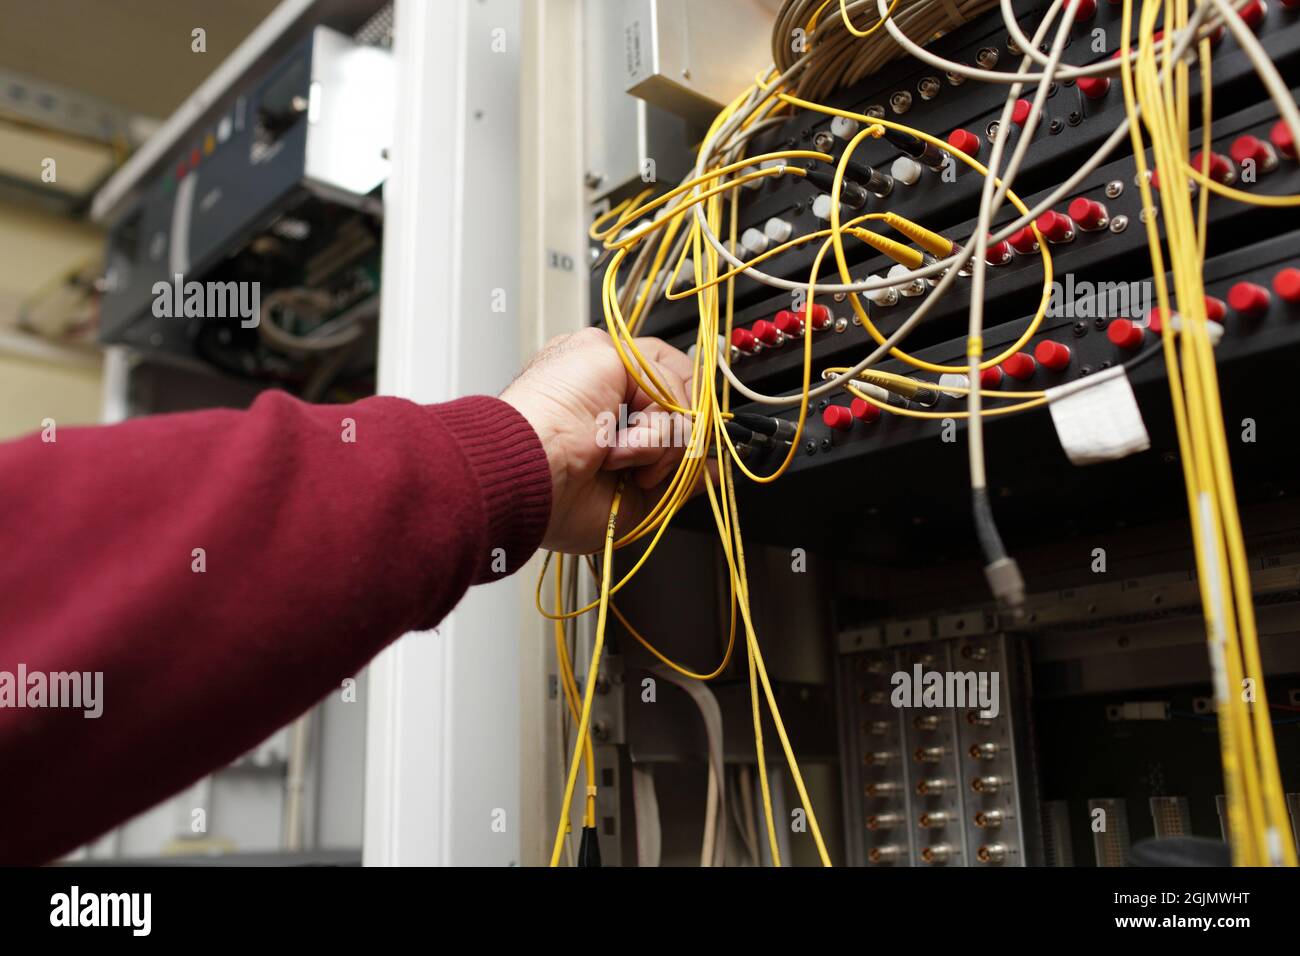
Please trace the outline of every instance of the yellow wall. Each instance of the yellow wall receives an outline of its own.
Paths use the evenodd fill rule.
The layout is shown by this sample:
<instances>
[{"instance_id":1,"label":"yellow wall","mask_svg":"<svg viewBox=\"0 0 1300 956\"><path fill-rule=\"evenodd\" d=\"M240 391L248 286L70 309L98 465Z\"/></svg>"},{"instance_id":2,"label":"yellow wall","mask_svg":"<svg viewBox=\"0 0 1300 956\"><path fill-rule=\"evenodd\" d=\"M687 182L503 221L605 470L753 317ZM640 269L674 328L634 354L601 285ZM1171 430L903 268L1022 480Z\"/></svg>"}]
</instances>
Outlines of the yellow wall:
<instances>
[{"instance_id":1,"label":"yellow wall","mask_svg":"<svg viewBox=\"0 0 1300 956\"><path fill-rule=\"evenodd\" d=\"M103 242L100 232L87 224L11 203L0 203L0 329L8 336L21 334L13 331L19 303L101 251ZM59 425L92 423L99 420L101 376L99 366L86 367L84 361L37 358L7 347L0 335L0 441L38 429L43 418L53 418Z\"/></svg>"},{"instance_id":2,"label":"yellow wall","mask_svg":"<svg viewBox=\"0 0 1300 956\"><path fill-rule=\"evenodd\" d=\"M0 441L40 429L43 418L52 418L59 426L94 423L99 420L101 377L99 368L83 368L12 356L0 352Z\"/></svg>"}]
</instances>

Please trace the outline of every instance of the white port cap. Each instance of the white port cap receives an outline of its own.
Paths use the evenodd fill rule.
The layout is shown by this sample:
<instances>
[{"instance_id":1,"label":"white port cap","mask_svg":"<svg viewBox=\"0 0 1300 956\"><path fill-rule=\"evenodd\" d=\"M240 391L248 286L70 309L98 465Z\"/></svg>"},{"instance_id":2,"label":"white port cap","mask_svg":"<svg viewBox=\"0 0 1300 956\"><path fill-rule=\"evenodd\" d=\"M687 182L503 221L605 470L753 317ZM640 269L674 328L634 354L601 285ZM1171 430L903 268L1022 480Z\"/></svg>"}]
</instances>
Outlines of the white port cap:
<instances>
[{"instance_id":1,"label":"white port cap","mask_svg":"<svg viewBox=\"0 0 1300 956\"><path fill-rule=\"evenodd\" d=\"M831 122L830 128L833 135L843 140L849 140L857 133L860 127L859 121L846 116L834 116Z\"/></svg>"},{"instance_id":2,"label":"white port cap","mask_svg":"<svg viewBox=\"0 0 1300 956\"><path fill-rule=\"evenodd\" d=\"M751 190L760 188L764 181L762 177L744 182L743 188ZM745 167L737 174L737 179L744 176L758 171L757 168L751 166Z\"/></svg>"},{"instance_id":3,"label":"white port cap","mask_svg":"<svg viewBox=\"0 0 1300 956\"><path fill-rule=\"evenodd\" d=\"M718 354L725 357L728 353L728 344L724 336L718 334ZM687 357L693 361L698 350L698 344L693 344L686 350Z\"/></svg>"},{"instance_id":4,"label":"white port cap","mask_svg":"<svg viewBox=\"0 0 1300 956\"><path fill-rule=\"evenodd\" d=\"M908 267L900 263L892 267L887 274L888 278L898 281L898 291L905 296L914 296L921 295L924 291L924 286L920 279L903 280L902 277L913 271Z\"/></svg>"},{"instance_id":5,"label":"white port cap","mask_svg":"<svg viewBox=\"0 0 1300 956\"><path fill-rule=\"evenodd\" d=\"M891 174L895 180L902 182L907 185L913 185L918 182L922 172L922 167L917 161L909 157L903 156L895 160L891 167Z\"/></svg>"},{"instance_id":6,"label":"white port cap","mask_svg":"<svg viewBox=\"0 0 1300 956\"><path fill-rule=\"evenodd\" d=\"M678 271L676 281L673 285L672 291L675 292L685 288L691 288L695 282L693 261L689 256L683 261L681 269Z\"/></svg>"},{"instance_id":7,"label":"white port cap","mask_svg":"<svg viewBox=\"0 0 1300 956\"><path fill-rule=\"evenodd\" d=\"M741 236L741 246L747 251L755 256L765 252L769 244L768 237L760 230L753 228L747 228Z\"/></svg>"},{"instance_id":8,"label":"white port cap","mask_svg":"<svg viewBox=\"0 0 1300 956\"><path fill-rule=\"evenodd\" d=\"M939 380L940 391L947 396L956 398L964 395L965 391L957 392L948 390L953 387L965 390L970 388L970 380L968 375L952 373L943 373Z\"/></svg>"},{"instance_id":9,"label":"white port cap","mask_svg":"<svg viewBox=\"0 0 1300 956\"><path fill-rule=\"evenodd\" d=\"M771 240L779 244L789 240L793 232L793 225L785 220L774 217L766 221L764 228L764 234Z\"/></svg>"},{"instance_id":10,"label":"white port cap","mask_svg":"<svg viewBox=\"0 0 1300 956\"><path fill-rule=\"evenodd\" d=\"M897 294L895 290L888 288L881 288L869 291L863 293L868 299L872 303L879 306L886 306L895 304L897 300ZM879 279L880 277L876 275L866 277L868 281L874 281Z\"/></svg>"},{"instance_id":11,"label":"white port cap","mask_svg":"<svg viewBox=\"0 0 1300 956\"><path fill-rule=\"evenodd\" d=\"M814 201L812 208L813 213L817 218L825 221L829 221L831 217L832 201L829 194L820 194Z\"/></svg>"}]
</instances>

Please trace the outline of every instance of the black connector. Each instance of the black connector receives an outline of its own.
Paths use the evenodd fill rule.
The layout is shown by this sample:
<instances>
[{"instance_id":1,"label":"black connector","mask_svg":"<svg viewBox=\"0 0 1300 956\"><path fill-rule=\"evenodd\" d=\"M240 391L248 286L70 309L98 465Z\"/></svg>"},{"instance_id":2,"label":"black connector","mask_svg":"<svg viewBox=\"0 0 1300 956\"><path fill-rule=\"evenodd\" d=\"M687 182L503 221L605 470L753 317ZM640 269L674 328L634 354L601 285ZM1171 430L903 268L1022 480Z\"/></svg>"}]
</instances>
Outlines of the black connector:
<instances>
[{"instance_id":1,"label":"black connector","mask_svg":"<svg viewBox=\"0 0 1300 956\"><path fill-rule=\"evenodd\" d=\"M880 172L870 165L850 160L846 167L846 171L852 175L856 180L864 185L867 191L879 197L887 196L893 190L894 182L893 177Z\"/></svg>"},{"instance_id":2,"label":"black connector","mask_svg":"<svg viewBox=\"0 0 1300 956\"><path fill-rule=\"evenodd\" d=\"M943 151L910 134L900 131L887 129L883 135L887 140L907 155L921 162L936 171L942 170L947 164L947 154Z\"/></svg>"},{"instance_id":3,"label":"black connector","mask_svg":"<svg viewBox=\"0 0 1300 956\"><path fill-rule=\"evenodd\" d=\"M868 192L860 184L846 178L841 183L840 202L851 209L861 209L866 203L868 199ZM834 180L833 174L817 170L807 170L805 178L809 181L823 189L828 193L832 191Z\"/></svg>"},{"instance_id":4,"label":"black connector","mask_svg":"<svg viewBox=\"0 0 1300 956\"><path fill-rule=\"evenodd\" d=\"M754 438L754 432L749 428L734 421L724 422L725 429L733 444L737 446L750 444Z\"/></svg>"},{"instance_id":5,"label":"black connector","mask_svg":"<svg viewBox=\"0 0 1300 956\"><path fill-rule=\"evenodd\" d=\"M750 429L757 434L784 441L788 443L793 440L796 430L795 426L792 422L782 419L755 413L736 413L732 422Z\"/></svg>"},{"instance_id":6,"label":"black connector","mask_svg":"<svg viewBox=\"0 0 1300 956\"><path fill-rule=\"evenodd\" d=\"M577 861L577 867L602 867L597 830L593 827L583 827Z\"/></svg>"}]
</instances>

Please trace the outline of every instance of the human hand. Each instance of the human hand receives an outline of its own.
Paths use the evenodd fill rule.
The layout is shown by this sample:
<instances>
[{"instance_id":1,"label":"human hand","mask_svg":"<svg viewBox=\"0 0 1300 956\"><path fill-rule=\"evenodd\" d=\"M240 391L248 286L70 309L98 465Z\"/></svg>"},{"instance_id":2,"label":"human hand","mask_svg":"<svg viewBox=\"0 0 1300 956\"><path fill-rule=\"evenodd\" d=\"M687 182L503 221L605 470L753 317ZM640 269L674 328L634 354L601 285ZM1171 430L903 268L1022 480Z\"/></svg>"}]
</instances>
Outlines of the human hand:
<instances>
[{"instance_id":1,"label":"human hand","mask_svg":"<svg viewBox=\"0 0 1300 956\"><path fill-rule=\"evenodd\" d=\"M517 409L536 431L547 454L553 485L551 517L541 546L566 553L590 553L602 547L614 490L623 469L632 469L621 501L618 526L625 530L634 527L656 503L683 456L691 425L665 413L629 376L607 333L594 327L550 340L499 397ZM657 338L637 338L636 345L674 401L682 408L690 408L692 362L686 355ZM645 420L630 425L610 443L610 415L616 424L624 419L619 405L625 405L628 419L636 412L646 412Z\"/></svg>"}]
</instances>

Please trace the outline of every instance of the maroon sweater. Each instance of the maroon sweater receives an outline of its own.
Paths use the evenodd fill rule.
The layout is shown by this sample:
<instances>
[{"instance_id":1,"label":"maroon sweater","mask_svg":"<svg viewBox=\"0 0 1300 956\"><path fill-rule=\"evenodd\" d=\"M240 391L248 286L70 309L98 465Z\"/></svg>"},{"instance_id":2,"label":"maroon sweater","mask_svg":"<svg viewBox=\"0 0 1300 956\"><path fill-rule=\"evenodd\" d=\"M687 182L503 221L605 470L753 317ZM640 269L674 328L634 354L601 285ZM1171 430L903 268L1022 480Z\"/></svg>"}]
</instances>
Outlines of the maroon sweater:
<instances>
[{"instance_id":1,"label":"maroon sweater","mask_svg":"<svg viewBox=\"0 0 1300 956\"><path fill-rule=\"evenodd\" d=\"M343 406L315 406L269 391L247 411L217 410L140 419L111 427L58 429L55 442L34 435L0 446L0 511L5 552L0 573L0 863L41 863L55 858L236 758L330 693L404 631L432 628L472 585L514 571L538 547L549 517L552 484L545 454L532 428L513 408L496 399L476 396L430 407L382 396ZM19 706L4 693L13 690L22 666L31 704L34 672L102 672L101 717L86 718L83 709ZM493 572L494 549L504 549L506 572Z\"/></svg>"}]
</instances>

